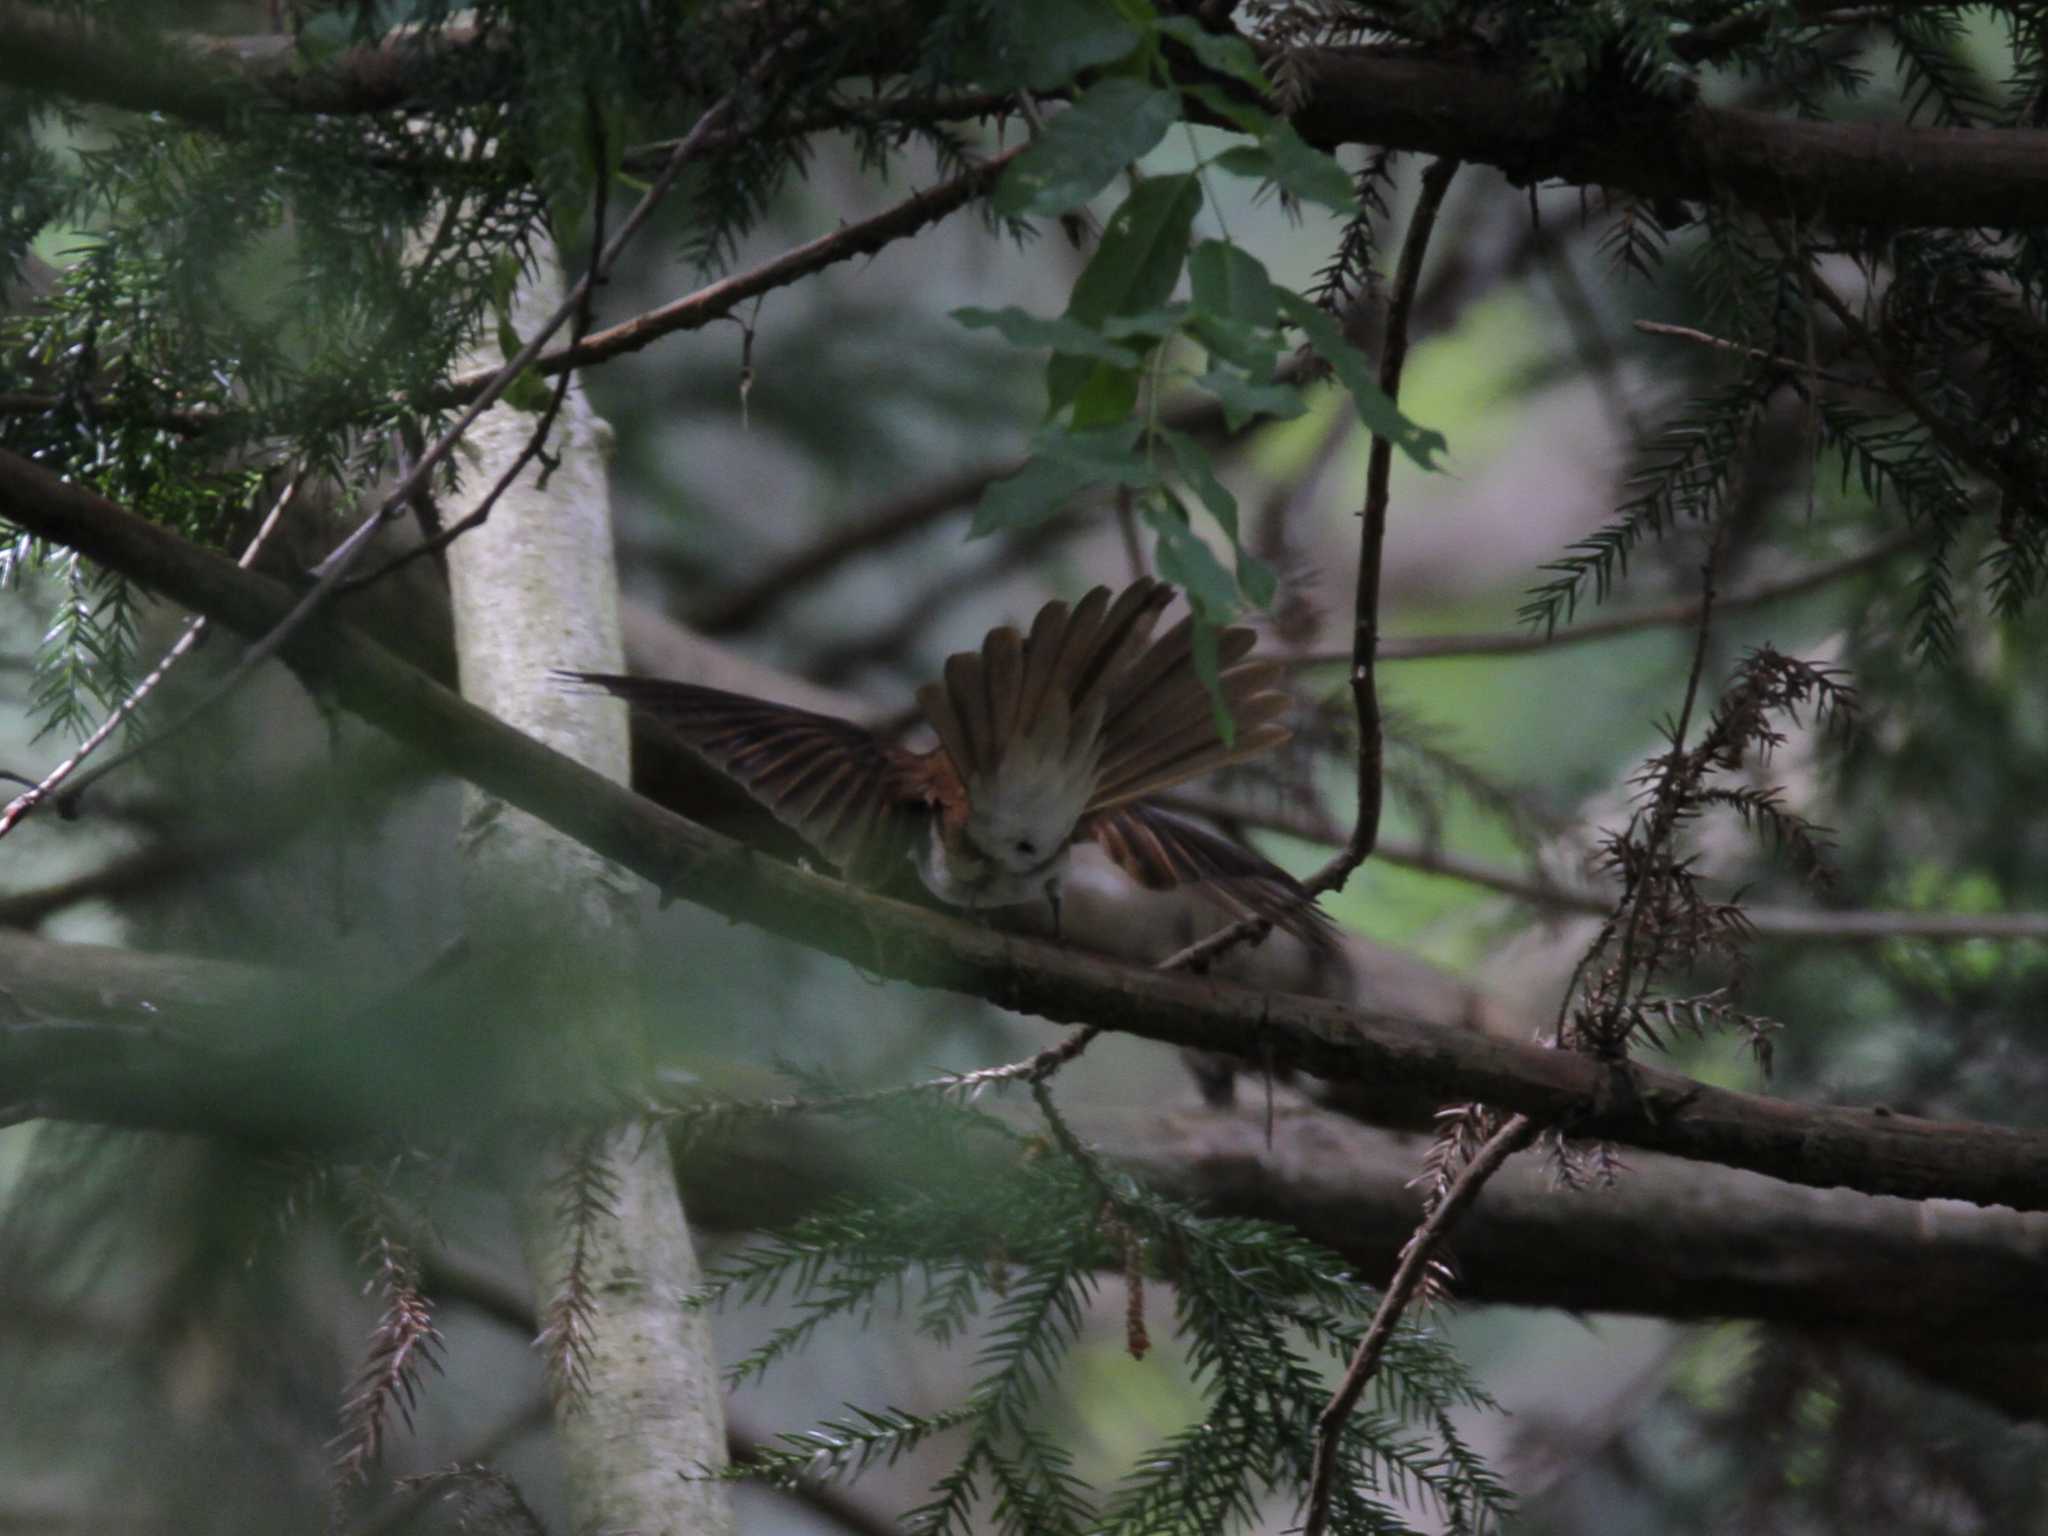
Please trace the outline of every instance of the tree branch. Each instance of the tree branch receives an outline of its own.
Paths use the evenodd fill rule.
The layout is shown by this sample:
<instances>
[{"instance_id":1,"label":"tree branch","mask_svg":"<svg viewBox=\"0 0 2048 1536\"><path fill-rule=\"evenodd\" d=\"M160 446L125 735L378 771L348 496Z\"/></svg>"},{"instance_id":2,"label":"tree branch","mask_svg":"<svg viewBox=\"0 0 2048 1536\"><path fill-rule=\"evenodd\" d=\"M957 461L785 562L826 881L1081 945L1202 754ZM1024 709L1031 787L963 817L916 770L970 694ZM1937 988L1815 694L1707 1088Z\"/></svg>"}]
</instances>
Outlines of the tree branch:
<instances>
[{"instance_id":1,"label":"tree branch","mask_svg":"<svg viewBox=\"0 0 2048 1536\"><path fill-rule=\"evenodd\" d=\"M662 336L698 329L724 317L745 300L789 284L837 262L875 252L952 213L982 193L1026 146L1019 145L872 217L796 247L744 273L724 278L677 300L586 336L576 345L536 356L531 367L545 375L593 364L644 348ZM436 405L462 404L474 398L489 382L495 370L481 369L454 377L430 402Z\"/></svg>"},{"instance_id":2,"label":"tree branch","mask_svg":"<svg viewBox=\"0 0 2048 1536\"><path fill-rule=\"evenodd\" d=\"M1473 1099L1563 1126L1567 1132L1762 1172L1800 1183L2048 1210L2048 1132L1925 1121L1878 1107L1809 1106L1721 1089L1635 1063L1624 1074L1586 1057L1354 1010L1341 1004L1133 968L901 903L754 854L588 771L464 702L346 626L329 621L308 626L287 646L286 657L309 681L443 768L528 811L671 894L902 981L974 995L1015 1010L1297 1069L1336 1081L1367 1080L1443 1102ZM291 593L11 454L0 452L0 514L28 531L66 545L245 635L264 634L291 605Z\"/></svg>"},{"instance_id":3,"label":"tree branch","mask_svg":"<svg viewBox=\"0 0 2048 1536\"><path fill-rule=\"evenodd\" d=\"M1421 1288L1444 1237L1476 1200L1485 1185L1513 1154L1527 1147L1538 1128L1527 1116L1515 1116L1490 1137L1404 1245L1398 1265L1337 1388L1317 1420L1311 1482L1306 1502L1303 1536L1322 1536L1327 1527L1339 1463L1338 1448L1344 1427L1376 1370L1401 1316Z\"/></svg>"},{"instance_id":4,"label":"tree branch","mask_svg":"<svg viewBox=\"0 0 2048 1536\"><path fill-rule=\"evenodd\" d=\"M1651 628L1690 627L1698 622L1701 604L1698 598L1686 598L1546 632L1526 629L1385 639L1378 646L1378 660L1392 662L1545 652ZM1760 606L1816 591L1843 577L1879 564L1919 544L1923 535L1908 531L1859 553L1816 565L1786 577L1755 583L1716 598L1716 611ZM1290 667L1348 664L1352 659L1349 651L1321 651L1283 658Z\"/></svg>"},{"instance_id":5,"label":"tree branch","mask_svg":"<svg viewBox=\"0 0 2048 1536\"><path fill-rule=\"evenodd\" d=\"M1553 180L1658 199L1731 199L1772 217L1904 228L2008 227L2048 223L2047 130L1911 127L1895 122L1817 122L1705 103L1695 96L1666 99L1619 95L1546 97L1525 90L1516 69L1493 61L1351 47L1296 52L1308 93L1293 123L1312 143L1374 145L1490 164L1522 184ZM224 132L252 102L298 112L334 114L396 110L424 102L456 104L504 87L503 71L479 67L479 51L503 47L458 24L428 34L404 29L311 66L285 38L191 40L158 34L146 47L117 30L18 3L0 6L0 78L136 111L161 111ZM900 68L905 39L886 23L875 27L868 57L848 61L848 72L888 77Z\"/></svg>"},{"instance_id":6,"label":"tree branch","mask_svg":"<svg viewBox=\"0 0 2048 1536\"><path fill-rule=\"evenodd\" d=\"M2048 1416L2048 1335L2036 1301L2048 1279L2048 1217L1802 1188L1759 1176L1639 1153L1614 1187L1565 1193L1540 1166L1510 1167L1495 1179L1458 1229L1458 1291L1469 1302L1644 1314L1678 1320L1741 1317L1857 1340L2017 1415ZM334 1100L335 1077L311 1042L328 1030L362 1051L364 1016L343 1016L327 988L308 990L289 975L230 963L0 935L0 973L7 975L15 1013L0 1029L0 1081L55 1119L236 1139L256 1130L252 1116L270 1115L259 1139L270 1151L336 1146L444 1127L392 1125L388 1101L367 1099L339 1118L306 1110ZM1385 1273L1420 1215L1415 1135L1371 1129L1324 1110L1283 1104L1269 1124L1263 1111L1076 1106L1066 1112L1077 1133L1103 1158L1164 1195L1221 1214L1280 1221L1330 1248L1363 1273ZM782 1226L832 1199L907 1176L901 1151L857 1117L789 1115L730 1120L718 1134L677 1138L694 1221L720 1231ZM532 1319L531 1295L427 1255L429 1289L461 1295L508 1319ZM764 1075L763 1096L782 1087Z\"/></svg>"}]
</instances>

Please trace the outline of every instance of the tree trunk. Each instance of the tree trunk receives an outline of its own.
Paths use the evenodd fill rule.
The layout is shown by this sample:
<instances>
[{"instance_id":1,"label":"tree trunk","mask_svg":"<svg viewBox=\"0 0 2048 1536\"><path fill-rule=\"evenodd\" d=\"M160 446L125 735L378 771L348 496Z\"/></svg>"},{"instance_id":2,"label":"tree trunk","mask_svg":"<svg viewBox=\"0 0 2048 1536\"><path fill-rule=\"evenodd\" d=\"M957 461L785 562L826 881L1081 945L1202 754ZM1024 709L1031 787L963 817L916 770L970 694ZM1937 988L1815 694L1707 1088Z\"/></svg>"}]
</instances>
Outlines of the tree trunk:
<instances>
[{"instance_id":1,"label":"tree trunk","mask_svg":"<svg viewBox=\"0 0 2048 1536\"><path fill-rule=\"evenodd\" d=\"M569 1471L573 1530L722 1533L735 1529L726 1487L693 1476L725 1460L721 1385L705 1319L683 1305L700 1277L664 1139L615 1120L619 1094L644 1078L646 1047L631 976L637 909L621 872L525 813L470 788L462 831L466 915L476 974L490 978L492 1049L511 1061L514 1103L552 1113L613 1105L610 1128L513 1150L509 1160L540 1316L550 1319L557 1433ZM618 669L621 643L603 458L607 434L572 385L546 448L557 463L541 485L542 462L529 463L483 523L448 549L462 692L485 709L621 783L629 772L625 714L615 703L566 691L549 676L552 668ZM501 403L473 427L459 456L464 468L461 508L472 507L520 453L541 418ZM559 299L559 270L545 261L514 298L513 326L526 335Z\"/></svg>"}]
</instances>

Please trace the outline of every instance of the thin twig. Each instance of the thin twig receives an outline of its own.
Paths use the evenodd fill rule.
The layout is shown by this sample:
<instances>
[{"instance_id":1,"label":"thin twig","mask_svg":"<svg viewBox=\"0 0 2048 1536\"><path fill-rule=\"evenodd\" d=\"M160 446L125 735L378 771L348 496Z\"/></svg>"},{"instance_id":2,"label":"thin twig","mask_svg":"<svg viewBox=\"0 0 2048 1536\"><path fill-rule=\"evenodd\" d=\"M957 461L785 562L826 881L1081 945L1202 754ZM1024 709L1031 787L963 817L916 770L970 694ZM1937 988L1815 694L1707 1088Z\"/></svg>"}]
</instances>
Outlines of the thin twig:
<instances>
[{"instance_id":1,"label":"thin twig","mask_svg":"<svg viewBox=\"0 0 2048 1536\"><path fill-rule=\"evenodd\" d=\"M1740 343L1694 328L1668 323L1638 319L1633 322L1634 329L1643 334L1673 338L1758 361L1803 378L1811 378L1853 389L1873 390L1881 387L1874 381L1858 380L1813 366L1809 363Z\"/></svg>"},{"instance_id":2,"label":"thin twig","mask_svg":"<svg viewBox=\"0 0 2048 1536\"><path fill-rule=\"evenodd\" d=\"M201 614L191 619L183 632L158 663L67 759L0 811L0 838L4 836L44 800L52 796L140 705L170 671L195 646L208 628L209 620ZM247 570L303 484L307 472L303 468L292 477L251 538L236 564ZM135 754L138 747L103 764L97 778ZM79 783L61 803L73 807L91 779Z\"/></svg>"},{"instance_id":3,"label":"thin twig","mask_svg":"<svg viewBox=\"0 0 2048 1536\"><path fill-rule=\"evenodd\" d=\"M1378 836L1383 800L1384 736L1376 681L1382 554L1390 494L1392 442L1375 433L1369 452L1355 598L1351 685L1358 726L1356 819L1347 845L1304 884L1313 897L1338 890L1373 851ZM1390 402L1397 401L1409 340L1409 323L1425 252L1449 186L1461 163L1448 155L1432 162L1423 174L1420 192L1404 239L1389 300L1377 384ZM1272 925L1264 919L1246 917L1171 956L1157 967L1166 971L1202 965L1241 941L1263 936Z\"/></svg>"},{"instance_id":4,"label":"thin twig","mask_svg":"<svg viewBox=\"0 0 2048 1536\"><path fill-rule=\"evenodd\" d=\"M719 280L674 301L587 336L580 343L532 359L535 372L545 375L581 367L640 349L668 334L698 329L722 318L743 301L789 284L837 262L876 251L961 208L983 191L1025 147L1017 146L865 220L804 243L748 271ZM438 406L460 403L485 386L492 375L485 369L459 376L429 398Z\"/></svg>"},{"instance_id":5,"label":"thin twig","mask_svg":"<svg viewBox=\"0 0 2048 1536\"><path fill-rule=\"evenodd\" d=\"M1541 631L1513 630L1383 639L1377 659L1388 662L1538 653L1648 629L1695 625L1700 617L1700 601L1682 599L1545 633ZM1913 548L1923 536L1909 530L1863 551L1813 566L1785 578L1758 582L1716 598L1716 609L1721 612L1758 606L1806 594ZM1309 652L1281 658L1288 666L1301 668L1349 662L1349 652Z\"/></svg>"},{"instance_id":6,"label":"thin twig","mask_svg":"<svg viewBox=\"0 0 2048 1536\"><path fill-rule=\"evenodd\" d=\"M1337 1448L1345 1425L1378 1366L1397 1323L1427 1275L1433 1252L1494 1173L1516 1152L1527 1146L1537 1132L1536 1122L1527 1115L1515 1115L1491 1137L1408 1241L1396 1270L1339 1385L1318 1418L1311 1482L1302 1536L1320 1536L1327 1529L1338 1464Z\"/></svg>"}]
</instances>

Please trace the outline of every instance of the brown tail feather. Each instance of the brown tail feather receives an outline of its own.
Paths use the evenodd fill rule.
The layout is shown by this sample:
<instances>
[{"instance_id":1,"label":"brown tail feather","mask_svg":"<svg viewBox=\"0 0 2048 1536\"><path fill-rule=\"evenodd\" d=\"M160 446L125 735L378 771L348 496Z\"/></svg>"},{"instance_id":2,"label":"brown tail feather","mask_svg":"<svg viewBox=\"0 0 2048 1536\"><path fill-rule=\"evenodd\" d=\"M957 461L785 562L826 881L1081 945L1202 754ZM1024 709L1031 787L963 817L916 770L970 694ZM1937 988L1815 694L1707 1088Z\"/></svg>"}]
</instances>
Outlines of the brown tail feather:
<instances>
[{"instance_id":1,"label":"brown tail feather","mask_svg":"<svg viewBox=\"0 0 2048 1536\"><path fill-rule=\"evenodd\" d=\"M1113 697L1112 689L1147 639L1160 611L1172 600L1172 589L1148 578L1133 583L1111 601L1107 588L1095 588L1079 603L1062 639L1049 686L1067 695L1077 712L1099 694L1106 699Z\"/></svg>"},{"instance_id":2,"label":"brown tail feather","mask_svg":"<svg viewBox=\"0 0 2048 1536\"><path fill-rule=\"evenodd\" d=\"M1187 616L1157 641L1122 674L1114 690L1113 716L1122 714L1125 708L1157 690L1178 672L1194 678L1192 641L1195 627L1193 616ZM1254 632L1241 626L1221 630L1217 635L1219 673L1233 666L1251 652L1257 640Z\"/></svg>"},{"instance_id":3,"label":"brown tail feather","mask_svg":"<svg viewBox=\"0 0 2048 1536\"><path fill-rule=\"evenodd\" d=\"M992 631L985 641L982 654L982 670L991 730L988 751L991 759L1000 760L1020 728L1019 708L1023 677L1022 640L1015 629L1005 626Z\"/></svg>"},{"instance_id":4,"label":"brown tail feather","mask_svg":"<svg viewBox=\"0 0 2048 1536\"><path fill-rule=\"evenodd\" d=\"M1171 732L1200 720L1214 720L1214 699L1191 667L1141 697L1132 699L1114 713L1112 737L1104 762L1118 760L1141 748L1146 739L1162 732ZM1218 688L1233 719L1243 701L1255 695L1277 689L1285 675L1283 667L1271 662L1240 662L1234 666L1226 663L1218 678Z\"/></svg>"},{"instance_id":5,"label":"brown tail feather","mask_svg":"<svg viewBox=\"0 0 2048 1536\"><path fill-rule=\"evenodd\" d=\"M1013 739L1045 718L1048 700L1056 694L1068 703L1068 718L1080 724L1107 710L1111 692L1144 646L1159 612L1172 600L1172 588L1146 578L1113 597L1107 587L1094 588L1070 610L1064 603L1048 603L1035 618L1028 643L1009 627L991 632L980 652L961 652L947 659L942 683L919 691L919 701L946 750L965 777L988 776L1002 760ZM1094 750L1092 733L1078 728L1071 736L1076 750Z\"/></svg>"}]
</instances>

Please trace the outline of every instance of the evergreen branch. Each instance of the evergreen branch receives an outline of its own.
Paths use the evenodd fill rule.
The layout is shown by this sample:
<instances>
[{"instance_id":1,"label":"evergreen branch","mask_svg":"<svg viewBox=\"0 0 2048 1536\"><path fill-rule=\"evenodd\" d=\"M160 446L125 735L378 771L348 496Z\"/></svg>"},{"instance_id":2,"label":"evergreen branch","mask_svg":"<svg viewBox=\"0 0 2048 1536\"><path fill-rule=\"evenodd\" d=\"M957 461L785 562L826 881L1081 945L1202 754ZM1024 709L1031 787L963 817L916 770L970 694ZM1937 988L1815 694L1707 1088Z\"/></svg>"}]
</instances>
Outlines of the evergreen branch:
<instances>
[{"instance_id":1,"label":"evergreen branch","mask_svg":"<svg viewBox=\"0 0 2048 1536\"><path fill-rule=\"evenodd\" d=\"M821 1420L813 1429L777 1433L775 1445L758 1445L743 1459L736 1457L714 1474L728 1481L759 1481L778 1488L792 1491L855 1477L877 1465L891 1466L929 1439L974 1420L980 1411L973 1404L963 1404L932 1414L916 1414L894 1409L871 1410L848 1404L846 1417Z\"/></svg>"},{"instance_id":2,"label":"evergreen branch","mask_svg":"<svg viewBox=\"0 0 2048 1536\"><path fill-rule=\"evenodd\" d=\"M1400 1264L1382 1297L1368 1329L1317 1424L1313 1470L1303 1526L1303 1536L1321 1536L1328 1528L1338 1466L1337 1442L1365 1387L1375 1376L1396 1324L1428 1273L1437 1246L1507 1159L1533 1141L1538 1123L1519 1114L1502 1126L1473 1158L1404 1247Z\"/></svg>"},{"instance_id":3,"label":"evergreen branch","mask_svg":"<svg viewBox=\"0 0 2048 1536\"><path fill-rule=\"evenodd\" d=\"M419 1260L395 1230L397 1217L378 1181L390 1174L359 1172L348 1186L357 1208L356 1225L365 1233L365 1261L375 1272L365 1287L378 1289L385 1308L372 1334L370 1351L341 1408L342 1427L331 1446L335 1453L334 1474L337 1488L365 1480L386 1439L394 1410L410 1430L423 1366L439 1372L442 1338L434 1324L431 1305L421 1285Z\"/></svg>"},{"instance_id":4,"label":"evergreen branch","mask_svg":"<svg viewBox=\"0 0 2048 1536\"><path fill-rule=\"evenodd\" d=\"M557 1227L570 1234L569 1249L559 1286L543 1311L535 1341L541 1351L552 1401L573 1413L589 1395L596 1333L599 1323L598 1277L593 1271L592 1253L597 1226L617 1219L619 1181L607 1154L610 1133L602 1127L580 1136L553 1180Z\"/></svg>"},{"instance_id":5,"label":"evergreen branch","mask_svg":"<svg viewBox=\"0 0 2048 1536\"><path fill-rule=\"evenodd\" d=\"M536 360L553 334L586 306L587 300L696 154L698 146L731 112L739 94L737 87L706 110L671 155L670 161L551 315L475 394L463 414L430 445L382 502L320 563L313 583L276 625L254 638L233 666L172 724L90 774L71 789L74 799L110 772L177 735L211 712L267 661L281 654L297 633L335 596L379 529L407 508L474 424ZM782 53L772 49L750 69L742 85L758 83Z\"/></svg>"},{"instance_id":6,"label":"evergreen branch","mask_svg":"<svg viewBox=\"0 0 2048 1536\"><path fill-rule=\"evenodd\" d=\"M1943 414L1932 407L1905 372L1877 342L1865 324L1820 275L1809 268L1806 273L1809 290L1832 313L1851 339L1879 371L1889 392L1917 418L1932 437L1956 462L1973 467L2015 499L2017 505L2029 505L2032 499L2029 489L2015 481L2007 469Z\"/></svg>"},{"instance_id":7,"label":"evergreen branch","mask_svg":"<svg viewBox=\"0 0 2048 1536\"><path fill-rule=\"evenodd\" d=\"M1378 649L1379 661L1388 662L1545 653L1561 648L1657 628L1690 627L1699 621L1700 600L1686 598L1576 624L1550 632L1522 630L1472 632L1384 639ZM1742 610L1808 594L1877 565L1924 542L1921 534L1910 531L1880 541L1865 550L1782 577L1753 582L1717 597L1717 610ZM1315 651L1282 657L1290 667L1306 668L1348 663L1349 652Z\"/></svg>"},{"instance_id":8,"label":"evergreen branch","mask_svg":"<svg viewBox=\"0 0 2048 1536\"><path fill-rule=\"evenodd\" d=\"M1616 519L1593 534L1575 541L1562 556L1542 567L1558 574L1534 588L1518 613L1523 622L1547 637L1573 617L1588 585L1595 601L1605 601L1643 540L1662 540L1680 520L1709 521L1728 500L1728 488L1766 395L1757 382L1745 379L1693 404L1684 418L1666 428L1653 448L1653 462L1634 477L1636 493L1619 507Z\"/></svg>"},{"instance_id":9,"label":"evergreen branch","mask_svg":"<svg viewBox=\"0 0 2048 1536\"><path fill-rule=\"evenodd\" d=\"M139 681L116 708L111 710L99 726L59 765L0 810L0 837L4 837L17 823L63 786L95 750L140 707L146 697L202 637L210 621L202 615L194 617L153 669ZM236 562L241 569L249 569L269 536L305 481L303 470L291 478ZM78 801L90 779L59 798L60 815L75 815ZM123 753L99 769L101 777L132 755Z\"/></svg>"}]
</instances>

